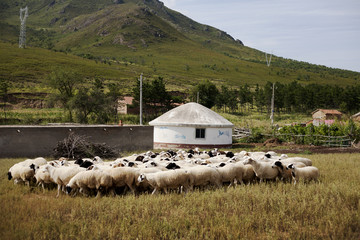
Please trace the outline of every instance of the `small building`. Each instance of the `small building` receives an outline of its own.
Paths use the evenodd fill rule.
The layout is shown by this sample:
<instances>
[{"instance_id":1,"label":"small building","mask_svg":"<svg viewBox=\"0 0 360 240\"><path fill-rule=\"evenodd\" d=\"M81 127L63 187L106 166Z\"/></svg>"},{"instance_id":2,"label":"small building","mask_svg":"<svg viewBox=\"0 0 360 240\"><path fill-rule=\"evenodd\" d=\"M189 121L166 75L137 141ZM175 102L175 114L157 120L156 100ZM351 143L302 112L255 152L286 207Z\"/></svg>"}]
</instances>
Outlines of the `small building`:
<instances>
[{"instance_id":1,"label":"small building","mask_svg":"<svg viewBox=\"0 0 360 240\"><path fill-rule=\"evenodd\" d=\"M351 116L351 118L352 120L360 122L360 112L358 113L357 113Z\"/></svg>"},{"instance_id":2,"label":"small building","mask_svg":"<svg viewBox=\"0 0 360 240\"><path fill-rule=\"evenodd\" d=\"M228 148L232 146L232 129L234 125L230 122L215 112L197 103L191 102L172 109L149 123L150 125L154 126L154 149L161 149L182 148L184 149L197 147L202 148Z\"/></svg>"},{"instance_id":3,"label":"small building","mask_svg":"<svg viewBox=\"0 0 360 240\"><path fill-rule=\"evenodd\" d=\"M318 126L322 124L330 125L334 123L337 119L337 121L341 120L342 114L342 113L337 110L329 109L318 109L313 112L312 111L313 124L314 126Z\"/></svg>"},{"instance_id":4,"label":"small building","mask_svg":"<svg viewBox=\"0 0 360 240\"><path fill-rule=\"evenodd\" d=\"M133 101L134 98L129 96L125 96L123 99L119 99L118 101L117 112L120 114L128 114L128 106L131 105L132 105Z\"/></svg>"}]
</instances>

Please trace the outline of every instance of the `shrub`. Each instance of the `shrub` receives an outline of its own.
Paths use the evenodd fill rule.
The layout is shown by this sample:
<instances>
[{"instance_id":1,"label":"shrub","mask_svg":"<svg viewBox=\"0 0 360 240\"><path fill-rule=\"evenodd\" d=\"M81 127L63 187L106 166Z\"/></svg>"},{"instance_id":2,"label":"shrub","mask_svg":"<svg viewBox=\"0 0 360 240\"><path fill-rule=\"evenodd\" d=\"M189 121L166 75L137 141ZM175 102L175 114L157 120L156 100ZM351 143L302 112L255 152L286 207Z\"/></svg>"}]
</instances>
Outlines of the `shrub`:
<instances>
[{"instance_id":1,"label":"shrub","mask_svg":"<svg viewBox=\"0 0 360 240\"><path fill-rule=\"evenodd\" d=\"M116 150L108 146L104 143L92 143L87 141L87 136L77 135L71 132L68 137L61 141L59 141L57 145L54 149L54 157L56 158L65 157L75 159L86 157L91 157L98 156L102 158L107 158L107 159L116 157L119 155Z\"/></svg>"}]
</instances>

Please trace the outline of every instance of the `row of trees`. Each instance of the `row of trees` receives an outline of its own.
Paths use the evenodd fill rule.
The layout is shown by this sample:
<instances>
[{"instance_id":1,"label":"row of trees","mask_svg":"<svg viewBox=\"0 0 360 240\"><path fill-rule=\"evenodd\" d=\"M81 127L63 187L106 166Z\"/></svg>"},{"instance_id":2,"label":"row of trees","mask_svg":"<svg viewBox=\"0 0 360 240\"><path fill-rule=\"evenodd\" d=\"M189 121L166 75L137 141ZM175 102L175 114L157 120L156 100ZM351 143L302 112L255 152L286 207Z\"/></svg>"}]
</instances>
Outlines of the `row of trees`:
<instances>
[{"instance_id":1,"label":"row of trees","mask_svg":"<svg viewBox=\"0 0 360 240\"><path fill-rule=\"evenodd\" d=\"M349 113L354 113L360 111L360 84L349 86L343 88L339 86L314 84L302 85L295 81L288 84L275 83L275 112L282 113L310 112L318 108L334 108ZM226 86L222 86L218 89L211 81L206 81L197 85L192 89L190 99L196 102L199 95L199 103L210 108L215 106L220 109L233 111L243 111L252 109L256 109L261 112L265 111L270 112L273 83L268 82L262 87L258 85L253 88L246 84L236 89L232 89Z\"/></svg>"},{"instance_id":2,"label":"row of trees","mask_svg":"<svg viewBox=\"0 0 360 240\"><path fill-rule=\"evenodd\" d=\"M143 110L146 115L156 116L169 110L179 103L187 101L187 96L190 101L198 102L209 108L216 107L225 111L235 112L240 111L262 111L270 112L273 83L268 82L263 86L250 87L246 84L237 88L230 88L224 85L218 87L213 83L209 81L202 82L193 87L189 92L182 95L176 95L166 90L166 84L161 76L156 79L143 81ZM67 69L56 69L47 77L47 84L54 90L49 99L50 105L61 104L68 114L67 120L83 123L97 123L118 122L117 113L118 99L122 98L121 86L117 84L105 84L101 78L85 79L79 74ZM313 84L302 85L295 81L288 84L275 83L275 112L282 113L310 112L318 108L335 108L347 113L354 113L360 111L360 84L343 88L338 86ZM9 86L6 81L0 81L0 95L5 104ZM134 107L138 106L140 97L139 86L139 81L138 80L131 91L135 100Z\"/></svg>"}]
</instances>

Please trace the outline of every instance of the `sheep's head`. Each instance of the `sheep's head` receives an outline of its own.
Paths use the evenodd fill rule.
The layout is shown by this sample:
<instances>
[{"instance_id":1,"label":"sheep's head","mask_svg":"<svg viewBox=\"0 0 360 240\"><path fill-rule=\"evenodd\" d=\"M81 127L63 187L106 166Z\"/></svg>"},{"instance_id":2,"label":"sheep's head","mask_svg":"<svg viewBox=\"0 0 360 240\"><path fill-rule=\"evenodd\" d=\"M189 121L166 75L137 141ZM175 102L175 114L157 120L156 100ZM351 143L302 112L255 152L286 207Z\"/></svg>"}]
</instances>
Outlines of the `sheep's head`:
<instances>
[{"instance_id":1,"label":"sheep's head","mask_svg":"<svg viewBox=\"0 0 360 240\"><path fill-rule=\"evenodd\" d=\"M283 170L284 168L281 162L279 161L275 161L273 165L272 164L272 168L278 167Z\"/></svg>"},{"instance_id":2,"label":"sheep's head","mask_svg":"<svg viewBox=\"0 0 360 240\"><path fill-rule=\"evenodd\" d=\"M179 169L181 167L176 164L172 162L170 163L165 167L168 169L174 169L172 170L176 169Z\"/></svg>"},{"instance_id":3,"label":"sheep's head","mask_svg":"<svg viewBox=\"0 0 360 240\"><path fill-rule=\"evenodd\" d=\"M81 159L77 159L75 162L75 164L81 165L84 161L80 158Z\"/></svg>"},{"instance_id":4,"label":"sheep's head","mask_svg":"<svg viewBox=\"0 0 360 240\"><path fill-rule=\"evenodd\" d=\"M34 164L32 164L29 166L31 170L32 169L35 173L36 167L36 165Z\"/></svg>"},{"instance_id":5,"label":"sheep's head","mask_svg":"<svg viewBox=\"0 0 360 240\"><path fill-rule=\"evenodd\" d=\"M226 153L226 157L233 158L234 157L234 153L230 151Z\"/></svg>"},{"instance_id":6,"label":"sheep's head","mask_svg":"<svg viewBox=\"0 0 360 240\"><path fill-rule=\"evenodd\" d=\"M10 171L8 173L8 180L11 180L12 179L12 175Z\"/></svg>"},{"instance_id":7,"label":"sheep's head","mask_svg":"<svg viewBox=\"0 0 360 240\"><path fill-rule=\"evenodd\" d=\"M93 166L93 163L89 161L85 160L87 161L84 161L81 165L80 163L80 167L87 168L91 166L92 164Z\"/></svg>"},{"instance_id":8,"label":"sheep's head","mask_svg":"<svg viewBox=\"0 0 360 240\"><path fill-rule=\"evenodd\" d=\"M267 154L266 152L265 157L270 158L272 157L272 155L268 153Z\"/></svg>"},{"instance_id":9,"label":"sheep's head","mask_svg":"<svg viewBox=\"0 0 360 240\"><path fill-rule=\"evenodd\" d=\"M141 156L136 157L135 161L144 161L142 160L146 157L139 155Z\"/></svg>"},{"instance_id":10,"label":"sheep's head","mask_svg":"<svg viewBox=\"0 0 360 240\"><path fill-rule=\"evenodd\" d=\"M144 182L146 178L145 174L140 174L137 180L138 180L139 183L143 182L143 180Z\"/></svg>"},{"instance_id":11,"label":"sheep's head","mask_svg":"<svg viewBox=\"0 0 360 240\"><path fill-rule=\"evenodd\" d=\"M243 162L244 165L248 164L252 164L250 163L254 161L252 158L248 157L246 157L244 161Z\"/></svg>"},{"instance_id":12,"label":"sheep's head","mask_svg":"<svg viewBox=\"0 0 360 240\"><path fill-rule=\"evenodd\" d=\"M71 193L72 189L71 187L67 185L66 188L66 193L69 194Z\"/></svg>"},{"instance_id":13,"label":"sheep's head","mask_svg":"<svg viewBox=\"0 0 360 240\"><path fill-rule=\"evenodd\" d=\"M68 166L69 164L70 163L66 160L61 160L60 162L61 166Z\"/></svg>"},{"instance_id":14,"label":"sheep's head","mask_svg":"<svg viewBox=\"0 0 360 240\"><path fill-rule=\"evenodd\" d=\"M137 167L137 164L133 162L128 162L127 166L130 167Z\"/></svg>"},{"instance_id":15,"label":"sheep's head","mask_svg":"<svg viewBox=\"0 0 360 240\"><path fill-rule=\"evenodd\" d=\"M288 170L289 169L295 169L295 168L294 164L289 164L286 169Z\"/></svg>"},{"instance_id":16,"label":"sheep's head","mask_svg":"<svg viewBox=\"0 0 360 240\"><path fill-rule=\"evenodd\" d=\"M226 166L226 163L223 162L219 164L218 167L222 167Z\"/></svg>"}]
</instances>

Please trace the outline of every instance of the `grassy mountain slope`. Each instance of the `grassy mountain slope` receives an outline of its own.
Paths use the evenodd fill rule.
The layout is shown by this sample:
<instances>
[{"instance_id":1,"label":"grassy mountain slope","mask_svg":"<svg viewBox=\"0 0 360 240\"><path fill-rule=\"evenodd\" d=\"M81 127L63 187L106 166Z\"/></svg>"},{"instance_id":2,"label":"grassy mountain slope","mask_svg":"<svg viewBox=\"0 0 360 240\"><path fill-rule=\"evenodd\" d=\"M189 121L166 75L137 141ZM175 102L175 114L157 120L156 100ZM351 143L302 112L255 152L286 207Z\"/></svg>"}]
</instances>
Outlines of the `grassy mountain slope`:
<instances>
[{"instance_id":1,"label":"grassy mountain slope","mask_svg":"<svg viewBox=\"0 0 360 240\"><path fill-rule=\"evenodd\" d=\"M184 90L207 78L216 83L237 86L244 83L261 85L269 81L278 81L284 83L296 80L304 84L313 83L350 85L360 82L360 73L328 68L274 56L270 69L266 65L263 52L244 46L240 40L236 40L221 30L198 23L177 12L167 8L159 0L25 0L19 1L3 0L0 4L0 38L4 43L0 43L1 58L0 76L34 84L44 79L54 66L67 65L87 77L100 76L110 81L121 81L128 90L131 80L143 72L148 79L160 76L165 77L169 89ZM27 49L18 49L19 7L29 6L29 17L27 23Z\"/></svg>"}]
</instances>

